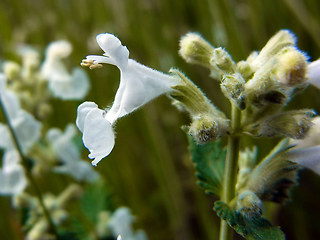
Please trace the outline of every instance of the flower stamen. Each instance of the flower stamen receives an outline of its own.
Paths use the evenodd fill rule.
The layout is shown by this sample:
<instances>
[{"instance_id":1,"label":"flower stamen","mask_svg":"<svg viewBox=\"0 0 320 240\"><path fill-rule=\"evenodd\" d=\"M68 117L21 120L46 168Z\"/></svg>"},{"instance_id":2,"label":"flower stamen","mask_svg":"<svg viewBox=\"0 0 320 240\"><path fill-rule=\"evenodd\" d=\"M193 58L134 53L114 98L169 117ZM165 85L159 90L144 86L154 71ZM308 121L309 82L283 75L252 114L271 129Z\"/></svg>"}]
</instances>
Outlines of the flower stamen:
<instances>
[{"instance_id":1,"label":"flower stamen","mask_svg":"<svg viewBox=\"0 0 320 240\"><path fill-rule=\"evenodd\" d=\"M97 63L95 63L94 60L90 59L83 59L80 65L83 67L88 67L92 70L95 69L104 67L102 66L104 65Z\"/></svg>"}]
</instances>

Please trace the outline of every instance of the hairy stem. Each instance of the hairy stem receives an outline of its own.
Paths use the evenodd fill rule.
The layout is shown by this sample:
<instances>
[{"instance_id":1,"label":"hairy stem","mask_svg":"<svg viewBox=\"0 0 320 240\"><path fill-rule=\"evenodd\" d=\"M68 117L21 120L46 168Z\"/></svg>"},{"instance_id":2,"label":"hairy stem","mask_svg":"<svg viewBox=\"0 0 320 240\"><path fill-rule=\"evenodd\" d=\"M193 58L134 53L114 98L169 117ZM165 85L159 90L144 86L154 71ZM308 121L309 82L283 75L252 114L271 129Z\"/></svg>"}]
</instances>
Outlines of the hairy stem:
<instances>
[{"instance_id":1,"label":"hairy stem","mask_svg":"<svg viewBox=\"0 0 320 240\"><path fill-rule=\"evenodd\" d=\"M9 116L4 105L2 100L2 96L0 94L0 107L3 113L6 122L9 128L9 131L12 137L13 141L13 143L18 152L21 159L21 165L23 166L25 174L28 180L28 181L33 188L33 189L41 207L45 218L46 219L49 226L49 231L53 234L54 234L57 240L59 239L59 237L55 226L49 212L44 203L43 197L39 188L37 185L35 180L32 175L30 167L30 158L26 157L19 143L17 136L9 118Z\"/></svg>"},{"instance_id":2,"label":"hairy stem","mask_svg":"<svg viewBox=\"0 0 320 240\"><path fill-rule=\"evenodd\" d=\"M238 167L239 145L240 141L239 140L239 136L235 133L239 129L240 123L240 112L233 103L232 108L231 120L232 132L228 138L228 142L226 159L225 166L223 189L222 201L228 203L234 198L235 194L235 189L237 174ZM232 229L228 227L228 224L223 220L221 220L220 231L220 240L228 240L232 239Z\"/></svg>"}]
</instances>

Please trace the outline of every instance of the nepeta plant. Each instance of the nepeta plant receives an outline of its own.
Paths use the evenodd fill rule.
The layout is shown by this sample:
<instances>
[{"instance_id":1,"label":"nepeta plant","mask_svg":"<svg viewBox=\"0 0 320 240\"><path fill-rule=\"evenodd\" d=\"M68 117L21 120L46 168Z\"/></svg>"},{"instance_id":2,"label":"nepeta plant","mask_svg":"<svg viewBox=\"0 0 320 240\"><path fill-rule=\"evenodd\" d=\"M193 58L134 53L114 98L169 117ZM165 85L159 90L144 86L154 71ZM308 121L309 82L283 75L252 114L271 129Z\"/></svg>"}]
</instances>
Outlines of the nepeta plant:
<instances>
[{"instance_id":1,"label":"nepeta plant","mask_svg":"<svg viewBox=\"0 0 320 240\"><path fill-rule=\"evenodd\" d=\"M210 70L210 77L218 81L222 92L231 105L230 119L212 103L196 85L177 69L171 69L168 75L151 69L129 58L129 50L113 35L108 33L97 35L97 42L104 51L103 56L87 56L81 65L94 69L102 67L103 63L115 65L120 69L121 75L120 84L111 109L101 110L94 102L85 102L78 107L77 126L83 134L84 145L89 149L94 167L103 158L109 155L114 146L115 138L113 130L115 122L120 118L132 112L158 96L165 94L170 97L177 108L187 112L191 119L191 124L183 128L190 137L190 151L200 183L206 193L213 194L221 199L214 204L214 209L221 220L220 240L231 239L231 228L247 239L284 239L285 235L278 227L274 227L263 216L263 201L282 203L289 199L289 192L297 181L296 175L301 166L306 166L319 173L320 150L319 145L314 143L320 138L312 135L314 129L319 129L319 122L312 109L285 110L285 106L298 93L302 92L310 83L319 86L320 78L320 60L310 63L306 55L297 48L295 35L286 30L281 30L269 40L262 50L251 53L246 60L235 62L225 49L213 46L196 33L189 33L181 39L179 53L189 63L202 65ZM257 147L244 145L241 140L248 137L255 138L283 138L264 159L257 159ZM219 138L227 137L227 146L222 148Z\"/></svg>"}]
</instances>

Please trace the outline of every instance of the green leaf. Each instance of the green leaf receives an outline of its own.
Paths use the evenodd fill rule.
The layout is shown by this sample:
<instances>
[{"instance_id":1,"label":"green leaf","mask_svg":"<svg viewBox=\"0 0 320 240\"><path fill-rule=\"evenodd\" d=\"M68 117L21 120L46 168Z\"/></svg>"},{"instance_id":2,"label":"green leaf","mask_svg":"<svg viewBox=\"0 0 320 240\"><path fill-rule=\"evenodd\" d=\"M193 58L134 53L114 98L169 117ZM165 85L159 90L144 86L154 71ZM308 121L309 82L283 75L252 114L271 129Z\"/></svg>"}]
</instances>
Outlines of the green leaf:
<instances>
[{"instance_id":1,"label":"green leaf","mask_svg":"<svg viewBox=\"0 0 320 240\"><path fill-rule=\"evenodd\" d=\"M223 177L224 175L224 169L226 153L226 149L222 149L220 141L209 142L205 144L196 144L190 136L189 141L190 147L189 147L194 164L197 171L196 174L199 180L198 184L205 189L206 194L214 194L220 196L221 194Z\"/></svg>"},{"instance_id":2,"label":"green leaf","mask_svg":"<svg viewBox=\"0 0 320 240\"><path fill-rule=\"evenodd\" d=\"M285 236L279 227L273 227L269 221L259 215L255 215L250 217L242 215L242 214L229 206L225 203L221 201L217 201L215 204L214 209L219 217L226 221L236 232L245 238L249 240L284 240Z\"/></svg>"}]
</instances>

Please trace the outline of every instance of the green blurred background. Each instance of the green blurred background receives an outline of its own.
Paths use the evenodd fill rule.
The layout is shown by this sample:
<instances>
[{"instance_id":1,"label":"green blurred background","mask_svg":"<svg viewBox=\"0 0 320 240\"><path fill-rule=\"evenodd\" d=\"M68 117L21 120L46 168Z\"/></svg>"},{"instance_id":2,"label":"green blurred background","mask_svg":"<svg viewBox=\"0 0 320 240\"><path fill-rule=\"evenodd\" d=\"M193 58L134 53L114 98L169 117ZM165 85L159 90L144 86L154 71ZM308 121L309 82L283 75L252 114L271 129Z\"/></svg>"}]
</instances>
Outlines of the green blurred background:
<instances>
[{"instance_id":1,"label":"green blurred background","mask_svg":"<svg viewBox=\"0 0 320 240\"><path fill-rule=\"evenodd\" d=\"M312 61L320 57L320 1L316 0L183 0L111 0L107 1L71 0L0 0L0 59L17 60L15 50L19 44L30 44L43 51L47 44L55 40L66 39L73 44L74 50L67 63L70 68L78 65L87 54L103 54L94 39L98 33L109 32L115 34L130 51L130 57L144 64L164 72L173 67L179 68L198 85L217 106L228 114L230 107L220 92L219 85L208 77L208 71L200 67L186 64L178 54L180 37L189 31L198 32L214 45L225 47L236 61L246 58L251 51L261 49L269 38L280 29L290 29L297 35L299 47L309 55ZM116 206L128 206L137 217L136 226L145 229L150 239L217 239L219 221L212 209L214 198L205 195L197 185L193 167L187 151L187 138L179 127L189 122L188 116L175 110L167 98L161 97L131 115L119 120L116 127L117 134L116 145L112 153L100 163L97 169L105 179L107 187L106 191L110 192ZM320 239L319 217L320 209L320 178L311 172L306 170L300 173L300 186L293 191L294 200L280 209L276 206L267 206L272 223L281 225L288 239ZM95 101L101 108L111 104L119 83L119 70L111 66L105 66L101 69L92 71L86 70L91 80L91 89L85 100ZM21 232L16 213L11 208L10 198L0 197L0 240L21 239ZM49 124L63 129L67 123L75 121L77 106L82 102L54 100L55 109ZM288 108L310 107L320 111L319 91L311 87L304 94L299 96L289 104ZM58 194L69 180L64 177L60 179L47 177L41 189ZM260 155L265 155L274 142L268 140L266 145L258 150ZM84 149L83 153L84 159L89 152Z\"/></svg>"}]
</instances>

